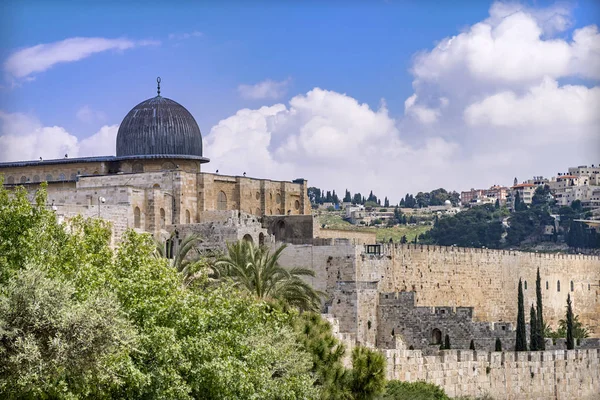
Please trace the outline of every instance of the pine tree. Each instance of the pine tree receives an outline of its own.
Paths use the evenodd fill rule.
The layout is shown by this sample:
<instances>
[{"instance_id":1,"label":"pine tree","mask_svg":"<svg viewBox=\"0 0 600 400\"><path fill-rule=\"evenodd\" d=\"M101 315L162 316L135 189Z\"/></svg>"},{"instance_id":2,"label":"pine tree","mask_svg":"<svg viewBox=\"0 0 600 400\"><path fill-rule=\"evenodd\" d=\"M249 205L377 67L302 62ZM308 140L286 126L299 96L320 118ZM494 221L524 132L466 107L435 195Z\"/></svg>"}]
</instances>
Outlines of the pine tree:
<instances>
[{"instance_id":1,"label":"pine tree","mask_svg":"<svg viewBox=\"0 0 600 400\"><path fill-rule=\"evenodd\" d=\"M390 205L389 201L387 197L387 195L384 200L384 207L389 207Z\"/></svg>"},{"instance_id":2,"label":"pine tree","mask_svg":"<svg viewBox=\"0 0 600 400\"><path fill-rule=\"evenodd\" d=\"M530 310L530 351L534 351L538 350L537 345L538 341L537 326L537 320L536 311L533 304L532 303Z\"/></svg>"},{"instance_id":3,"label":"pine tree","mask_svg":"<svg viewBox=\"0 0 600 400\"><path fill-rule=\"evenodd\" d=\"M572 303L570 298L570 294L569 292L567 299L566 326L567 324L566 341L567 350L571 350L574 349L573 320L573 316Z\"/></svg>"},{"instance_id":4,"label":"pine tree","mask_svg":"<svg viewBox=\"0 0 600 400\"><path fill-rule=\"evenodd\" d=\"M536 345L537 349L542 351L546 350L545 345L544 329L543 310L542 297L541 280L539 266L537 270L536 283L536 304L537 308L536 312L537 318L537 327L536 331L537 335L537 341Z\"/></svg>"},{"instance_id":5,"label":"pine tree","mask_svg":"<svg viewBox=\"0 0 600 400\"><path fill-rule=\"evenodd\" d=\"M451 348L450 343L450 339L448 334L445 335L444 345L444 349L446 350L450 350Z\"/></svg>"},{"instance_id":6,"label":"pine tree","mask_svg":"<svg viewBox=\"0 0 600 400\"><path fill-rule=\"evenodd\" d=\"M401 238L401 239L400 243L402 244L406 244L408 241L406 235L403 235Z\"/></svg>"},{"instance_id":7,"label":"pine tree","mask_svg":"<svg viewBox=\"0 0 600 400\"><path fill-rule=\"evenodd\" d=\"M400 201L399 205L400 207L404 207L405 205L405 201L403 197Z\"/></svg>"},{"instance_id":8,"label":"pine tree","mask_svg":"<svg viewBox=\"0 0 600 400\"><path fill-rule=\"evenodd\" d=\"M519 279L518 292L518 312L517 317L516 340L515 351L526 351L527 349L526 329L525 324L524 303L522 281L523 280Z\"/></svg>"},{"instance_id":9,"label":"pine tree","mask_svg":"<svg viewBox=\"0 0 600 400\"><path fill-rule=\"evenodd\" d=\"M499 209L500 207L499 199L496 199L495 203L494 207L495 205L495 209Z\"/></svg>"},{"instance_id":10,"label":"pine tree","mask_svg":"<svg viewBox=\"0 0 600 400\"><path fill-rule=\"evenodd\" d=\"M475 346L473 338L470 342L470 344L469 349L474 351L475 350Z\"/></svg>"},{"instance_id":11,"label":"pine tree","mask_svg":"<svg viewBox=\"0 0 600 400\"><path fill-rule=\"evenodd\" d=\"M495 347L495 351L500 352L502 351L502 343L500 339L501 338L496 338Z\"/></svg>"}]
</instances>

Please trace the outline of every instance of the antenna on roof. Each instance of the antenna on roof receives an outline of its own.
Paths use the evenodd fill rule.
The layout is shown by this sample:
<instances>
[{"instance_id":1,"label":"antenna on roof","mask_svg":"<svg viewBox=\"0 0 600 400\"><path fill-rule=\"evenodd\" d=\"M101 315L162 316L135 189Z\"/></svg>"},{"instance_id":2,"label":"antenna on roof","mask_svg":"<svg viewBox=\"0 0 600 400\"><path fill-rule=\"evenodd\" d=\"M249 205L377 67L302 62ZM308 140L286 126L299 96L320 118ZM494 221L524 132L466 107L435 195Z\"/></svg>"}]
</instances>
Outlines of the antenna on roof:
<instances>
[{"instance_id":1,"label":"antenna on roof","mask_svg":"<svg viewBox=\"0 0 600 400\"><path fill-rule=\"evenodd\" d=\"M157 77L157 93L159 97L160 95L160 88L161 78L159 77Z\"/></svg>"}]
</instances>

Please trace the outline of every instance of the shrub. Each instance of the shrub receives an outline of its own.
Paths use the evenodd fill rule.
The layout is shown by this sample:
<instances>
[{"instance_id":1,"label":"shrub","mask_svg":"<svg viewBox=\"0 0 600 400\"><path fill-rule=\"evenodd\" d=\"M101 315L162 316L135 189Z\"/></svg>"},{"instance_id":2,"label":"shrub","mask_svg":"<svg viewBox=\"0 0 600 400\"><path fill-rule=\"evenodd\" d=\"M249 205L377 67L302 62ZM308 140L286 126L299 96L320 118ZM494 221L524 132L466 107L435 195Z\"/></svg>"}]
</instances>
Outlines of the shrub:
<instances>
[{"instance_id":1,"label":"shrub","mask_svg":"<svg viewBox=\"0 0 600 400\"><path fill-rule=\"evenodd\" d=\"M394 380L387 382L385 393L379 397L382 400L450 400L442 388L433 384L420 381L418 382L405 382Z\"/></svg>"}]
</instances>

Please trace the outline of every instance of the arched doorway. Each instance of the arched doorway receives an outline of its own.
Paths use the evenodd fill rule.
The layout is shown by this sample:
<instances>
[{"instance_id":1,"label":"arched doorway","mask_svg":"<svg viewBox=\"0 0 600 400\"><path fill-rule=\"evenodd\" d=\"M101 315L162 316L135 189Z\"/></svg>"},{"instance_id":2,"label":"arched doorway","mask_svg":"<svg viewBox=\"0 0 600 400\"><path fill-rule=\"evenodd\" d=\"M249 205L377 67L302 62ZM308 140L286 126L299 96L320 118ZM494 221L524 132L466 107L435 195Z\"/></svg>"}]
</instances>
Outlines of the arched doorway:
<instances>
[{"instance_id":1,"label":"arched doorway","mask_svg":"<svg viewBox=\"0 0 600 400\"><path fill-rule=\"evenodd\" d=\"M280 242L283 241L286 235L285 234L286 228L285 223L283 220L279 220L275 225L274 229L274 233L276 240L276 241Z\"/></svg>"},{"instance_id":2,"label":"arched doorway","mask_svg":"<svg viewBox=\"0 0 600 400\"><path fill-rule=\"evenodd\" d=\"M161 229L164 229L166 225L166 214L164 209L162 208L160 208L160 225L159 225Z\"/></svg>"},{"instance_id":3,"label":"arched doorway","mask_svg":"<svg viewBox=\"0 0 600 400\"><path fill-rule=\"evenodd\" d=\"M186 224L190 224L191 222L191 215L189 210L186 210L185 213L185 218Z\"/></svg>"},{"instance_id":4,"label":"arched doorway","mask_svg":"<svg viewBox=\"0 0 600 400\"><path fill-rule=\"evenodd\" d=\"M249 234L245 234L247 235L244 235L242 240L253 244L254 243L253 240L252 236Z\"/></svg>"},{"instance_id":5,"label":"arched doorway","mask_svg":"<svg viewBox=\"0 0 600 400\"><path fill-rule=\"evenodd\" d=\"M227 210L227 198L226 194L222 191L221 190L218 194L217 201L217 209L220 210Z\"/></svg>"},{"instance_id":6,"label":"arched doorway","mask_svg":"<svg viewBox=\"0 0 600 400\"><path fill-rule=\"evenodd\" d=\"M259 235L259 245L262 246L265 244L265 235L261 232Z\"/></svg>"},{"instance_id":7,"label":"arched doorway","mask_svg":"<svg viewBox=\"0 0 600 400\"><path fill-rule=\"evenodd\" d=\"M440 330L436 328L437 329L433 329L432 334L432 344L437 345L443 344L442 343L442 334Z\"/></svg>"}]
</instances>

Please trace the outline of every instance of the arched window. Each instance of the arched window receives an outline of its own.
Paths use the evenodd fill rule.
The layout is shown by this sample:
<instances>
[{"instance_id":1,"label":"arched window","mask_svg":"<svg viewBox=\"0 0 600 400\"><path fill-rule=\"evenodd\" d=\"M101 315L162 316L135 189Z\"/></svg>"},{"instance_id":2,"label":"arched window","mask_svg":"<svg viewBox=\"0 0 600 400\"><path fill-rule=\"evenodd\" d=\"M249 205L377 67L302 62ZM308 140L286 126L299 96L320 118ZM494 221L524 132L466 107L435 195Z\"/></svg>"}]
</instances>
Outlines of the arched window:
<instances>
[{"instance_id":1,"label":"arched window","mask_svg":"<svg viewBox=\"0 0 600 400\"><path fill-rule=\"evenodd\" d=\"M527 281L524 281L524 290L527 290Z\"/></svg>"},{"instance_id":2,"label":"arched window","mask_svg":"<svg viewBox=\"0 0 600 400\"><path fill-rule=\"evenodd\" d=\"M259 200L260 198L260 192L256 192L256 200Z\"/></svg>"},{"instance_id":3,"label":"arched window","mask_svg":"<svg viewBox=\"0 0 600 400\"><path fill-rule=\"evenodd\" d=\"M281 203L281 196L282 195L278 194L276 196L276 203L279 204Z\"/></svg>"},{"instance_id":4,"label":"arched window","mask_svg":"<svg viewBox=\"0 0 600 400\"><path fill-rule=\"evenodd\" d=\"M7 184L14 184L14 178L13 176L9 176L6 181Z\"/></svg>"},{"instance_id":5,"label":"arched window","mask_svg":"<svg viewBox=\"0 0 600 400\"><path fill-rule=\"evenodd\" d=\"M242 240L250 243L253 243L253 239L251 235L249 234L245 234L247 235L244 235Z\"/></svg>"},{"instance_id":6,"label":"arched window","mask_svg":"<svg viewBox=\"0 0 600 400\"><path fill-rule=\"evenodd\" d=\"M260 208L257 208L255 214L255 215L260 216L261 216L262 212Z\"/></svg>"},{"instance_id":7,"label":"arched window","mask_svg":"<svg viewBox=\"0 0 600 400\"><path fill-rule=\"evenodd\" d=\"M177 167L174 163L170 162L166 162L162 164L161 169L162 170L173 170L177 168Z\"/></svg>"},{"instance_id":8,"label":"arched window","mask_svg":"<svg viewBox=\"0 0 600 400\"><path fill-rule=\"evenodd\" d=\"M284 240L286 236L286 226L284 221L283 220L279 220L275 226L274 232L275 238L276 240L280 242Z\"/></svg>"},{"instance_id":9,"label":"arched window","mask_svg":"<svg viewBox=\"0 0 600 400\"><path fill-rule=\"evenodd\" d=\"M549 288L549 283L550 282L546 281L546 290L550 289Z\"/></svg>"},{"instance_id":10,"label":"arched window","mask_svg":"<svg viewBox=\"0 0 600 400\"><path fill-rule=\"evenodd\" d=\"M20 183L26 183L27 181L27 177L25 176L21 176L20 181Z\"/></svg>"},{"instance_id":11,"label":"arched window","mask_svg":"<svg viewBox=\"0 0 600 400\"><path fill-rule=\"evenodd\" d=\"M160 210L160 228L165 228L166 224L166 220L165 211L162 207Z\"/></svg>"},{"instance_id":12,"label":"arched window","mask_svg":"<svg viewBox=\"0 0 600 400\"><path fill-rule=\"evenodd\" d=\"M62 174L59 174L59 180L62 181L66 180L65 174L64 173L60 173Z\"/></svg>"},{"instance_id":13,"label":"arched window","mask_svg":"<svg viewBox=\"0 0 600 400\"><path fill-rule=\"evenodd\" d=\"M51 174L47 174L49 175L46 175L46 182L49 182L53 180L53 176Z\"/></svg>"},{"instance_id":14,"label":"arched window","mask_svg":"<svg viewBox=\"0 0 600 400\"><path fill-rule=\"evenodd\" d=\"M226 194L222 191L221 190L218 194L217 203L217 209L220 210L227 210L227 198Z\"/></svg>"},{"instance_id":15,"label":"arched window","mask_svg":"<svg viewBox=\"0 0 600 400\"><path fill-rule=\"evenodd\" d=\"M299 200L296 200L295 203L295 208L296 210L300 210L300 204Z\"/></svg>"},{"instance_id":16,"label":"arched window","mask_svg":"<svg viewBox=\"0 0 600 400\"><path fill-rule=\"evenodd\" d=\"M143 164L139 163L134 163L132 167L132 172L135 173L140 173L144 172L144 168Z\"/></svg>"},{"instance_id":17,"label":"arched window","mask_svg":"<svg viewBox=\"0 0 600 400\"><path fill-rule=\"evenodd\" d=\"M135 207L134 212L134 227L136 228L140 228L141 226L141 212L139 208L140 207Z\"/></svg>"},{"instance_id":18,"label":"arched window","mask_svg":"<svg viewBox=\"0 0 600 400\"><path fill-rule=\"evenodd\" d=\"M276 211L277 213L277 215L281 215L281 209L278 208Z\"/></svg>"},{"instance_id":19,"label":"arched window","mask_svg":"<svg viewBox=\"0 0 600 400\"><path fill-rule=\"evenodd\" d=\"M156 182L153 186L154 189L159 189L160 187L161 186L157 183Z\"/></svg>"},{"instance_id":20,"label":"arched window","mask_svg":"<svg viewBox=\"0 0 600 400\"><path fill-rule=\"evenodd\" d=\"M572 281L570 281L570 289L572 293L574 290L574 282Z\"/></svg>"},{"instance_id":21,"label":"arched window","mask_svg":"<svg viewBox=\"0 0 600 400\"><path fill-rule=\"evenodd\" d=\"M38 175L34 175L33 180L33 182L40 182L40 176Z\"/></svg>"},{"instance_id":22,"label":"arched window","mask_svg":"<svg viewBox=\"0 0 600 400\"><path fill-rule=\"evenodd\" d=\"M557 291L560 292L560 281L557 281Z\"/></svg>"},{"instance_id":23,"label":"arched window","mask_svg":"<svg viewBox=\"0 0 600 400\"><path fill-rule=\"evenodd\" d=\"M185 218L186 224L190 224L191 222L191 215L189 210L186 210L185 213Z\"/></svg>"},{"instance_id":24,"label":"arched window","mask_svg":"<svg viewBox=\"0 0 600 400\"><path fill-rule=\"evenodd\" d=\"M440 330L436 328L437 329L433 329L432 334L432 344L435 345L440 345L442 342L442 334Z\"/></svg>"}]
</instances>

